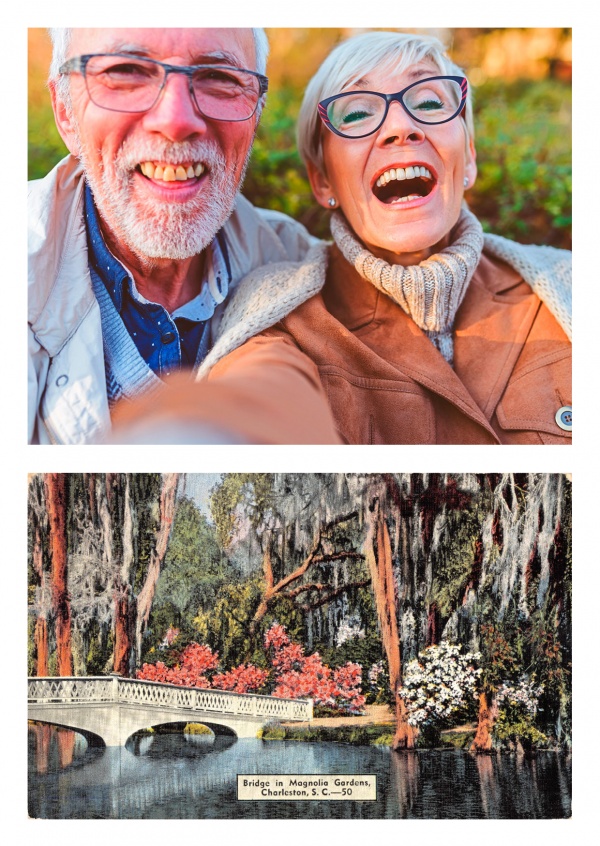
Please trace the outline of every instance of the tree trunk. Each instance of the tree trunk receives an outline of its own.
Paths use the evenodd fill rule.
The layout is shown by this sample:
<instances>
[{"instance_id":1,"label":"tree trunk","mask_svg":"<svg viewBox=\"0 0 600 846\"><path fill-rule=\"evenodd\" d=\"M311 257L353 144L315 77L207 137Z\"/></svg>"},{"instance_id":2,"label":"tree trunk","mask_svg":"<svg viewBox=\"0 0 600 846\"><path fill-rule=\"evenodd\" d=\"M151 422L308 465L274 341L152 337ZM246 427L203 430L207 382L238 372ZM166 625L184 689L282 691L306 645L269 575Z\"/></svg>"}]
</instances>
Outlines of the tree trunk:
<instances>
[{"instance_id":1,"label":"tree trunk","mask_svg":"<svg viewBox=\"0 0 600 846\"><path fill-rule=\"evenodd\" d=\"M132 619L129 594L130 588L126 585L120 585L118 589L118 595L115 600L115 622L113 668L113 672L126 677L131 675L130 662L133 642L132 633Z\"/></svg>"},{"instance_id":2,"label":"tree trunk","mask_svg":"<svg viewBox=\"0 0 600 846\"><path fill-rule=\"evenodd\" d=\"M392 749L414 749L416 738L416 729L408 723L407 709L404 702L398 694L401 684L401 647L397 619L397 602L392 563L392 554L390 537L385 518L381 513L379 500L375 499L370 510L370 520L365 549L366 559L369 566L382 639L388 661L390 682L390 688L394 698L396 718L396 730Z\"/></svg>"},{"instance_id":3,"label":"tree trunk","mask_svg":"<svg viewBox=\"0 0 600 846\"><path fill-rule=\"evenodd\" d=\"M36 675L40 677L47 677L49 672L48 665L48 633L47 620L41 617L37 618L35 628L35 644L37 660L36 661Z\"/></svg>"},{"instance_id":4,"label":"tree trunk","mask_svg":"<svg viewBox=\"0 0 600 846\"><path fill-rule=\"evenodd\" d=\"M143 634L146 628L150 614L157 581L160 574L166 553L174 516L177 486L179 474L174 472L169 474L163 474L163 480L159 506L159 525L145 580L137 598L137 605L135 623L135 662L139 661L141 654Z\"/></svg>"},{"instance_id":5,"label":"tree trunk","mask_svg":"<svg viewBox=\"0 0 600 846\"><path fill-rule=\"evenodd\" d=\"M66 528L67 518L67 474L47 473L45 477L46 500L49 523L49 542L51 562L52 606L54 620L57 652L57 669L59 677L72 675L72 658L70 637L71 633L71 624L70 607L67 586L67 533Z\"/></svg>"},{"instance_id":6,"label":"tree trunk","mask_svg":"<svg viewBox=\"0 0 600 846\"><path fill-rule=\"evenodd\" d=\"M134 564L134 538L133 519L129 475L125 475L120 481L124 484L123 501L122 558L120 571L116 577L115 594L115 634L113 671L128 678L133 671L135 663L132 654L132 650L134 639L135 601L133 594L132 584Z\"/></svg>"},{"instance_id":7,"label":"tree trunk","mask_svg":"<svg viewBox=\"0 0 600 846\"><path fill-rule=\"evenodd\" d=\"M44 570L43 551L40 529L36 526L32 553L33 567L39 579L39 597L34 637L36 656L36 676L48 676L48 631L46 597L46 574Z\"/></svg>"},{"instance_id":8,"label":"tree trunk","mask_svg":"<svg viewBox=\"0 0 600 846\"><path fill-rule=\"evenodd\" d=\"M493 747L492 733L498 711L495 701L493 693L489 692L482 692L479 696L479 707L477 731L470 749L471 751L482 752L491 752Z\"/></svg>"}]
</instances>

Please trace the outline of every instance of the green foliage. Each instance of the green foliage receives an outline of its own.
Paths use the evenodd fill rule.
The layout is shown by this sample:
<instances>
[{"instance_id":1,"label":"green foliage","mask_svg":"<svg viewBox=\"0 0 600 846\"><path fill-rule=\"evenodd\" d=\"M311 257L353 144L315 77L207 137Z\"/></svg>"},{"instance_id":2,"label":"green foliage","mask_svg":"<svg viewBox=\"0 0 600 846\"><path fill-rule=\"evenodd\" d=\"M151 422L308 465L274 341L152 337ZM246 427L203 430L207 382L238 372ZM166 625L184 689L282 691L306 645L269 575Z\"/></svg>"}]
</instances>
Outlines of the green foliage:
<instances>
[{"instance_id":1,"label":"green foliage","mask_svg":"<svg viewBox=\"0 0 600 846\"><path fill-rule=\"evenodd\" d=\"M146 638L143 660L155 660L154 651L163 639L168 628L173 626L181 630L173 647L177 650L198 637L193 619L200 613L209 613L213 608L220 590L224 585L237 578L237 572L229 563L218 544L215 530L191 499L183 498L178 504L164 566L158 581Z\"/></svg>"},{"instance_id":2,"label":"green foliage","mask_svg":"<svg viewBox=\"0 0 600 846\"><path fill-rule=\"evenodd\" d=\"M472 208L479 217L485 229L519 241L570 247L572 175L571 170L571 86L556 81L545 80L533 83L522 80L508 85L494 81L476 90L475 112L476 144L478 159L478 179L468 198Z\"/></svg>"},{"instance_id":3,"label":"green foliage","mask_svg":"<svg viewBox=\"0 0 600 846\"><path fill-rule=\"evenodd\" d=\"M184 498L178 504L171 537L162 573L157 584L155 604L159 605L168 600L175 608L180 616L172 622L178 626L182 621L182 617L199 609L205 610L212 607L220 587L237 575L223 554L217 542L215 530L191 499Z\"/></svg>"},{"instance_id":4,"label":"green foliage","mask_svg":"<svg viewBox=\"0 0 600 846\"><path fill-rule=\"evenodd\" d=\"M389 726L374 725L362 726L345 725L341 726L327 726L320 725L311 727L297 726L286 726L266 727L262 733L262 740L281 740L305 742L338 742L364 746L371 745L384 746L391 745L393 738Z\"/></svg>"},{"instance_id":5,"label":"green foliage","mask_svg":"<svg viewBox=\"0 0 600 846\"><path fill-rule=\"evenodd\" d=\"M535 669L536 681L544 688L540 700L540 717L543 721L547 731L554 731L558 734L557 725L562 725L562 730L570 735L571 704L570 663L566 660L564 647L561 641L557 621L556 608L541 608L532 616L531 624L527 637L527 643L532 665Z\"/></svg>"},{"instance_id":6,"label":"green foliage","mask_svg":"<svg viewBox=\"0 0 600 846\"><path fill-rule=\"evenodd\" d=\"M104 672L107 659L107 649L106 647L107 633L106 627L101 628L95 619L90 625L89 634L89 644L86 659L86 675L99 675Z\"/></svg>"},{"instance_id":7,"label":"green foliage","mask_svg":"<svg viewBox=\"0 0 600 846\"><path fill-rule=\"evenodd\" d=\"M262 667L266 667L266 660L259 636L252 642L249 633L249 625L262 596L262 580L260 576L254 576L240 582L223 585L219 590L213 607L205 611L200 610L193 622L196 632L196 638L219 652L221 667L235 666L245 659Z\"/></svg>"},{"instance_id":8,"label":"green foliage","mask_svg":"<svg viewBox=\"0 0 600 846\"><path fill-rule=\"evenodd\" d=\"M377 746L382 746L391 747L395 736L391 733L387 733L380 735L373 740L372 745Z\"/></svg>"},{"instance_id":9,"label":"green foliage","mask_svg":"<svg viewBox=\"0 0 600 846\"><path fill-rule=\"evenodd\" d=\"M501 741L514 741L519 740L526 749L532 746L541 747L548 745L549 740L547 736L536 728L532 719L525 714L515 715L512 716L504 712L500 712L494 727L494 737Z\"/></svg>"},{"instance_id":10,"label":"green foliage","mask_svg":"<svg viewBox=\"0 0 600 846\"><path fill-rule=\"evenodd\" d=\"M272 474L230 473L223 474L221 482L211 492L210 503L211 513L216 526L218 542L223 549L227 549L232 541L236 524L236 510L244 501L248 506L248 516L254 528L259 523L272 504Z\"/></svg>"},{"instance_id":11,"label":"green foliage","mask_svg":"<svg viewBox=\"0 0 600 846\"><path fill-rule=\"evenodd\" d=\"M28 131L28 179L36 179L45 176L59 160L63 158L68 152L60 136L56 127L49 97L35 108L29 108Z\"/></svg>"},{"instance_id":12,"label":"green foliage","mask_svg":"<svg viewBox=\"0 0 600 846\"><path fill-rule=\"evenodd\" d=\"M451 730L449 731L441 731L439 739L439 744L442 746L447 746L460 749L469 749L475 735L475 730L459 731Z\"/></svg>"},{"instance_id":13,"label":"green foliage","mask_svg":"<svg viewBox=\"0 0 600 846\"><path fill-rule=\"evenodd\" d=\"M472 575L477 543L480 537L483 518L481 509L474 506L463 510L452 510L447 513L446 520L448 524L444 544L437 548L432 555L433 569L433 578L431 594L431 602L435 602L442 617L446 620L461 603L468 583Z\"/></svg>"},{"instance_id":14,"label":"green foliage","mask_svg":"<svg viewBox=\"0 0 600 846\"><path fill-rule=\"evenodd\" d=\"M382 660L383 648L380 636L377 628L376 621L372 621L372 627L366 628L364 637L357 636L349 638L340 645L327 648L319 649L325 662L333 668L341 666L350 661L360 664L366 672L373 664Z\"/></svg>"},{"instance_id":15,"label":"green foliage","mask_svg":"<svg viewBox=\"0 0 600 846\"><path fill-rule=\"evenodd\" d=\"M208 727L202 724L198 723L186 723L184 730L184 734L197 735L212 735L213 733Z\"/></svg>"},{"instance_id":16,"label":"green foliage","mask_svg":"<svg viewBox=\"0 0 600 846\"><path fill-rule=\"evenodd\" d=\"M487 691L495 691L502 682L515 676L520 666L515 646L507 636L502 623L483 623L480 628L481 638L480 648L481 654L481 660L480 664L482 668L481 680L482 688Z\"/></svg>"}]
</instances>

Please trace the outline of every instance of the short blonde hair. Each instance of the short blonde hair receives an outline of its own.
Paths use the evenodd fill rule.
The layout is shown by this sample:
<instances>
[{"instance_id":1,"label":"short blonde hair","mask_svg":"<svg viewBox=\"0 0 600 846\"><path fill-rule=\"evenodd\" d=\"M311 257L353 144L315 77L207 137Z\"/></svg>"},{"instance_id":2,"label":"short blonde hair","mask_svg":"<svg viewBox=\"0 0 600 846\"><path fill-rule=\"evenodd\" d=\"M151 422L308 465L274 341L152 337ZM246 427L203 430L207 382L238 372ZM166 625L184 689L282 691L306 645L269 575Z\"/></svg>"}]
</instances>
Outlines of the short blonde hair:
<instances>
[{"instance_id":1,"label":"short blonde hair","mask_svg":"<svg viewBox=\"0 0 600 846\"><path fill-rule=\"evenodd\" d=\"M444 45L434 36L396 32L372 31L355 36L341 43L329 54L307 86L298 118L297 141L299 152L305 164L311 161L321 172L323 168L321 122L317 110L318 102L340 92L377 68L400 74L411 66L423 60L430 60L441 75L464 75L464 71L446 56ZM467 135L467 143L474 138L474 132L471 89L470 85L466 103L465 120Z\"/></svg>"}]
</instances>

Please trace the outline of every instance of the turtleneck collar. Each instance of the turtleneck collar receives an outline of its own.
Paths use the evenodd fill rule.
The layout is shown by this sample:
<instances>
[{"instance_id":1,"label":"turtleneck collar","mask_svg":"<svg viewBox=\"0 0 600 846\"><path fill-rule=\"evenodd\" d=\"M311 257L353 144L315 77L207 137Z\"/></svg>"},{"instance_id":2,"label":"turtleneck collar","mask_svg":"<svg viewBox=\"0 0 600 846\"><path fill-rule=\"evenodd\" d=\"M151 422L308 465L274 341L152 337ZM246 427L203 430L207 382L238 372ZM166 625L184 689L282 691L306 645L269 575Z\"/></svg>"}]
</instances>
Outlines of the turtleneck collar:
<instances>
[{"instance_id":1,"label":"turtleneck collar","mask_svg":"<svg viewBox=\"0 0 600 846\"><path fill-rule=\"evenodd\" d=\"M355 267L359 275L395 301L428 336L447 361L452 365L453 353L452 330L456 314L480 259L483 246L483 233L480 223L472 213L464 207L451 234L452 243L446 248L415 266L392 265L376 257L359 241L342 213L338 211L333 214L331 220L331 231L335 242L346 260Z\"/></svg>"}]
</instances>

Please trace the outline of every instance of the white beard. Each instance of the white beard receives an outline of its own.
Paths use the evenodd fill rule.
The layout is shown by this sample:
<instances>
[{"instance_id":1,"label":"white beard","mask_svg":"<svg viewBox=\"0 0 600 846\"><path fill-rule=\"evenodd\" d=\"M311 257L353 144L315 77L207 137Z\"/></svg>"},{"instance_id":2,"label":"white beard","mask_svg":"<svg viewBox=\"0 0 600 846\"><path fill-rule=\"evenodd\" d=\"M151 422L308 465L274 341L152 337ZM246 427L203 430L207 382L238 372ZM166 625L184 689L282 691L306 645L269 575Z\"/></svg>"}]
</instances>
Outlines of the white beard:
<instances>
[{"instance_id":1,"label":"white beard","mask_svg":"<svg viewBox=\"0 0 600 846\"><path fill-rule=\"evenodd\" d=\"M98 177L90 165L89 155L83 144L79 143L79 154L99 212L115 238L141 258L181 260L200 254L212 241L232 213L239 186L243 180L250 155L249 150L239 181L234 176L235 166L229 165L215 142L207 141L173 143L165 141L141 142L130 142L126 140L113 161L101 163L102 171ZM193 161L204 163L208 171L202 191L190 201L183 203L177 202L142 200L135 197L132 184L134 169L141 161L160 161L176 164Z\"/></svg>"}]
</instances>

